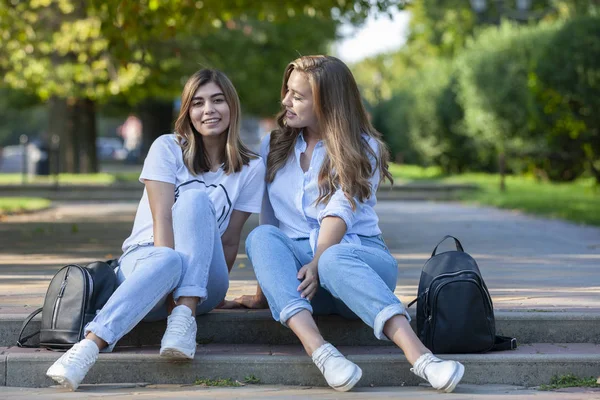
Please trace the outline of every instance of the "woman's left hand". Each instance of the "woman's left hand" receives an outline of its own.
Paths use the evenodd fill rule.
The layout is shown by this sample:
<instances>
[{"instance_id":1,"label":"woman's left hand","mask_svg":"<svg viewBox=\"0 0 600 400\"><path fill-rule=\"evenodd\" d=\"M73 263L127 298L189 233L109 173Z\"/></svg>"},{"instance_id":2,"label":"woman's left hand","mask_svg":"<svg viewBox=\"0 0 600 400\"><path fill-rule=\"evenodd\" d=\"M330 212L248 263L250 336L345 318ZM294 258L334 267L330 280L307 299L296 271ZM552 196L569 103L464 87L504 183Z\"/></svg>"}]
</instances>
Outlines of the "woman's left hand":
<instances>
[{"instance_id":1,"label":"woman's left hand","mask_svg":"<svg viewBox=\"0 0 600 400\"><path fill-rule=\"evenodd\" d=\"M298 279L302 280L302 281L297 290L301 293L301 297L308 299L309 301L313 299L316 294L319 287L318 267L318 263L312 260L311 262L303 266L299 271L297 275Z\"/></svg>"}]
</instances>

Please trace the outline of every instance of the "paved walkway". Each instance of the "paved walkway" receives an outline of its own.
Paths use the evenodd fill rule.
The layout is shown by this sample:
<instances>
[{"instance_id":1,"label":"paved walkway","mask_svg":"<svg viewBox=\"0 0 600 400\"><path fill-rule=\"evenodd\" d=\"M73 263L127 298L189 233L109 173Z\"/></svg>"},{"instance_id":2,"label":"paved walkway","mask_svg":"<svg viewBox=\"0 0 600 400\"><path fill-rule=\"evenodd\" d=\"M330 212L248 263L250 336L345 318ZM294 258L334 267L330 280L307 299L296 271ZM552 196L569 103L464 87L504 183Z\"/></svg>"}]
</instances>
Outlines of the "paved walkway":
<instances>
[{"instance_id":1,"label":"paved walkway","mask_svg":"<svg viewBox=\"0 0 600 400\"><path fill-rule=\"evenodd\" d=\"M428 387L394 387L358 388L346 393L341 393L325 388L250 385L242 387L230 387L212 388L193 386L171 385L151 385L145 386L118 384L116 385L82 385L77 392L68 392L63 389L55 388L32 389L3 387L0 397L13 400L31 398L64 400L73 399L107 398L114 399L181 399L185 398L236 399L307 399L391 399L467 399L488 400L502 398L520 400L531 399L546 400L600 399L599 389L574 388L557 391L538 391L515 386L495 385L480 386L464 384L459 386L453 394L440 393Z\"/></svg>"},{"instance_id":2,"label":"paved walkway","mask_svg":"<svg viewBox=\"0 0 600 400\"><path fill-rule=\"evenodd\" d=\"M450 203L384 201L377 205L385 240L399 263L399 278L396 293L403 301L412 300L415 296L421 269L438 240L447 233L456 235L478 262L493 298L496 309L574 310L600 311L600 228L584 227L560 221L533 218L514 212ZM137 202L108 202L101 204L79 203L58 203L54 208L39 213L4 217L0 221L0 313L24 313L41 305L49 280L55 271L64 264L75 262L80 263L119 256L121 243L130 232ZM227 298L254 291L255 280L252 268L244 252L242 242L239 256L231 276L231 287ZM243 231L245 236L258 222L254 215ZM442 249L451 249L450 240Z\"/></svg>"}]
</instances>

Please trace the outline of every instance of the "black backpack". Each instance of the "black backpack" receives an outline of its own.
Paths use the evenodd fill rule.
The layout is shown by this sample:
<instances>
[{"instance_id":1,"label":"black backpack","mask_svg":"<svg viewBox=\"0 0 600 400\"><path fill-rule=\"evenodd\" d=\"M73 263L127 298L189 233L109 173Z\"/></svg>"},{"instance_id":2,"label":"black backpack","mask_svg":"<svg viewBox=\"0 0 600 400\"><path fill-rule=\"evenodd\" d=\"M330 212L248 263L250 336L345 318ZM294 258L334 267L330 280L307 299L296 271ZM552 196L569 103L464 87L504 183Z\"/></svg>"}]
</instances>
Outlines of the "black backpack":
<instances>
[{"instance_id":1,"label":"black backpack","mask_svg":"<svg viewBox=\"0 0 600 400\"><path fill-rule=\"evenodd\" d=\"M494 312L492 301L477 264L471 256L465 252L459 240L447 234L433 250L431 257L424 265L419 282L418 297L408 307L417 301L417 334L424 345L436 354L453 353L476 353L494 350L508 350L517 348L516 338L496 336ZM457 250L435 254L439 245L448 238L454 239Z\"/></svg>"},{"instance_id":2,"label":"black backpack","mask_svg":"<svg viewBox=\"0 0 600 400\"><path fill-rule=\"evenodd\" d=\"M117 260L110 260L106 262L98 261L85 266L71 264L62 268L55 274L50 283L45 298L43 307L36 310L26 318L21 329L17 343L19 347L39 347L25 344L29 339L38 334L41 336L39 346L51 349L66 350L84 338L84 328L95 316L98 310L102 308L113 293L117 286L117 280L114 270L117 266ZM24 331L33 318L42 312L41 329L23 338Z\"/></svg>"}]
</instances>

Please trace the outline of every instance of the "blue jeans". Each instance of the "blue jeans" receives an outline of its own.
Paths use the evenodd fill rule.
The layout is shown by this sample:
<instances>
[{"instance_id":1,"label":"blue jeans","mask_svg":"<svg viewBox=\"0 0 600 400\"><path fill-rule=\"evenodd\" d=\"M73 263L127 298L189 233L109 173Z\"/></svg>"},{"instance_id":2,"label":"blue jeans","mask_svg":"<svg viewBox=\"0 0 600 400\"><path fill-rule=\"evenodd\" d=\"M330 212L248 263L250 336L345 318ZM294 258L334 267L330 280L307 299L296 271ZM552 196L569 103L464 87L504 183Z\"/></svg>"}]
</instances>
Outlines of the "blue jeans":
<instances>
[{"instance_id":1,"label":"blue jeans","mask_svg":"<svg viewBox=\"0 0 600 400\"><path fill-rule=\"evenodd\" d=\"M117 271L118 287L106 304L91 322L85 328L86 334L91 331L109 344L109 351L113 349L117 341L134 328L141 320L152 321L167 319L166 298L172 291L175 299L184 296L200 297L200 301L196 310L197 315L212 311L224 298L229 287L228 272L213 205L206 193L198 190L187 190L180 195L172 210L175 249L164 247L156 247L151 244L131 246L120 259Z\"/></svg>"},{"instance_id":2,"label":"blue jeans","mask_svg":"<svg viewBox=\"0 0 600 400\"><path fill-rule=\"evenodd\" d=\"M307 310L315 315L338 314L346 318L360 318L373 329L376 337L382 340L387 339L383 331L384 324L395 315L405 315L410 322L410 318L404 306L394 294L398 272L397 263L380 236L368 237L360 236L361 245L342 243L329 247L321 256L318 263L318 272L321 286L312 301L302 298L297 288L301 281L297 279L297 271L314 258L308 239L290 239L279 228L269 225L261 225L252 231L246 241L246 252L253 265L257 279L267 299L274 319L286 325L287 320L302 310Z\"/></svg>"}]
</instances>

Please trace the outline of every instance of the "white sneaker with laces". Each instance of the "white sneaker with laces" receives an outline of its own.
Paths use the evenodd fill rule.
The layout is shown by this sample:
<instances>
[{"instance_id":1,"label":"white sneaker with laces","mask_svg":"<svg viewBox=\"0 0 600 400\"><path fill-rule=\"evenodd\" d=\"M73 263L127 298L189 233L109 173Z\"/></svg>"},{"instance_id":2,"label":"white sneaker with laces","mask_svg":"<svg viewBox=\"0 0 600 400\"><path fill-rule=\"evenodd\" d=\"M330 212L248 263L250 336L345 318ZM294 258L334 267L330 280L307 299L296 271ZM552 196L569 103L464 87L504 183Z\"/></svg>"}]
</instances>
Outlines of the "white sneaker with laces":
<instances>
[{"instance_id":1,"label":"white sneaker with laces","mask_svg":"<svg viewBox=\"0 0 600 400\"><path fill-rule=\"evenodd\" d=\"M92 340L84 339L77 343L57 360L47 371L46 375L56 381L62 386L71 390L76 390L92 366L97 360L99 353L99 348Z\"/></svg>"},{"instance_id":2,"label":"white sneaker with laces","mask_svg":"<svg viewBox=\"0 0 600 400\"><path fill-rule=\"evenodd\" d=\"M312 353L312 359L323 375L329 385L336 390L344 392L352 389L362 376L362 370L355 364L344 357L334 346L329 343L325 343Z\"/></svg>"},{"instance_id":3,"label":"white sneaker with laces","mask_svg":"<svg viewBox=\"0 0 600 400\"><path fill-rule=\"evenodd\" d=\"M178 358L193 359L196 351L196 341L197 325L190 308L184 305L179 305L173 309L171 314L168 318L166 331L161 341L160 357Z\"/></svg>"},{"instance_id":4,"label":"white sneaker with laces","mask_svg":"<svg viewBox=\"0 0 600 400\"><path fill-rule=\"evenodd\" d=\"M462 378L464 373L464 366L459 362L448 360L442 360L430 353L426 353L419 357L411 370L414 373L418 376L428 381L435 389L442 390L448 393L452 392L458 384Z\"/></svg>"}]
</instances>

